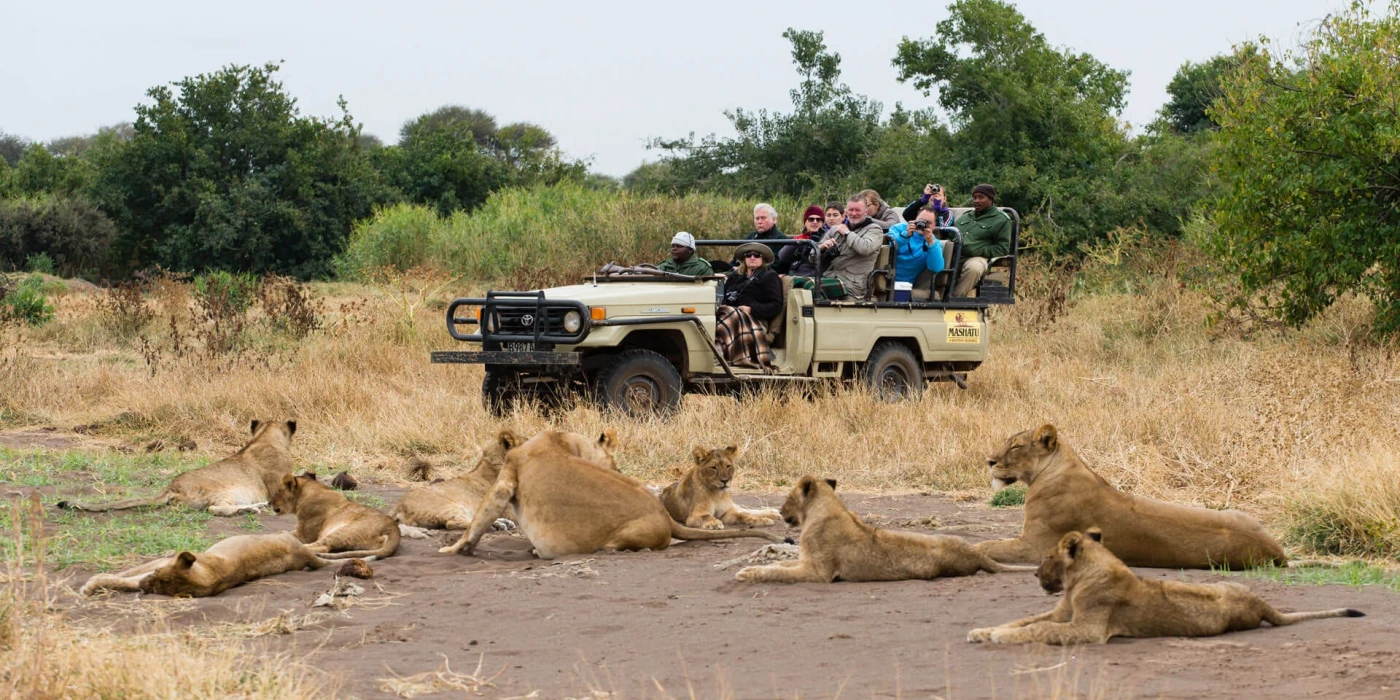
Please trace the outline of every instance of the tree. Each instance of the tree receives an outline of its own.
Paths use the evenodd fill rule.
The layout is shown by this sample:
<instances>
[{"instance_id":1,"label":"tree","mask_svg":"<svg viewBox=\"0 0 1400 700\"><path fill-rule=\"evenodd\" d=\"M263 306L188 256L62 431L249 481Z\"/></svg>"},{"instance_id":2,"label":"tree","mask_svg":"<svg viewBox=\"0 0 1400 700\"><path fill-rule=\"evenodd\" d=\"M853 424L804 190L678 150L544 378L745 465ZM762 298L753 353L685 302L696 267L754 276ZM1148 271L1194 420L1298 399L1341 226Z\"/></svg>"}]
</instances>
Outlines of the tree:
<instances>
[{"instance_id":1,"label":"tree","mask_svg":"<svg viewBox=\"0 0 1400 700\"><path fill-rule=\"evenodd\" d=\"M55 156L43 144L35 143L29 146L11 174L10 187L15 193L33 195L47 193L71 196L85 188L93 177L93 171L90 163L82 158Z\"/></svg>"},{"instance_id":2,"label":"tree","mask_svg":"<svg viewBox=\"0 0 1400 700\"><path fill-rule=\"evenodd\" d=\"M497 124L494 116L482 110L458 105L446 105L405 123L400 132L400 144L414 136L422 137L431 132L448 131L460 139L469 134L476 144L489 148L494 148L497 131Z\"/></svg>"},{"instance_id":3,"label":"tree","mask_svg":"<svg viewBox=\"0 0 1400 700\"><path fill-rule=\"evenodd\" d=\"M1105 222L1093 220L1093 195L1130 145L1118 118L1125 104L1129 73L1110 68L1090 55L1052 46L1014 7L999 0L956 0L931 38L902 40L893 61L901 82L909 81L929 95L936 87L939 103L950 115L963 174L998 185L999 203L1037 214L1043 238L1060 237L1066 246L1073 246L1106 232Z\"/></svg>"},{"instance_id":4,"label":"tree","mask_svg":"<svg viewBox=\"0 0 1400 700\"><path fill-rule=\"evenodd\" d=\"M1217 126L1208 115L1207 111L1211 104L1222 95L1222 81L1253 53L1255 47L1251 44L1245 44L1237 53L1219 55L1200 63L1187 62L1182 65L1167 86L1169 100L1162 108L1161 115L1166 127L1179 133L1193 133L1209 130L1215 130Z\"/></svg>"},{"instance_id":5,"label":"tree","mask_svg":"<svg viewBox=\"0 0 1400 700\"><path fill-rule=\"evenodd\" d=\"M1213 218L1218 230L1205 241L1210 250L1239 269L1244 298L1263 297L1286 322L1301 324L1329 306L1338 296L1349 291L1368 295L1378 307L1377 329L1400 331L1400 133L1396 114L1400 112L1400 72L1395 69L1400 42L1400 2L1392 2L1383 16L1375 17L1361 1L1323 20L1300 48L1276 54L1263 39L1259 51L1224 81L1224 94L1208 112L1221 127L1215 166L1225 186Z\"/></svg>"},{"instance_id":6,"label":"tree","mask_svg":"<svg viewBox=\"0 0 1400 700\"><path fill-rule=\"evenodd\" d=\"M93 151L99 175L91 190L94 198L119 225L120 235L115 248L127 271L155 264L182 271L218 270L285 273L307 278L329 274L332 257L342 249L352 224L388 195L357 143L359 131L342 103L340 117L330 120L301 116L295 102L274 79L278 64L260 67L233 66L148 90L151 103L138 106L131 140L108 139Z\"/></svg>"},{"instance_id":7,"label":"tree","mask_svg":"<svg viewBox=\"0 0 1400 700\"><path fill-rule=\"evenodd\" d=\"M17 164L30 144L29 139L0 131L0 160L4 160L11 168Z\"/></svg>"},{"instance_id":8,"label":"tree","mask_svg":"<svg viewBox=\"0 0 1400 700\"><path fill-rule=\"evenodd\" d=\"M96 134L62 137L51 140L47 145L48 150L54 154L69 157L84 155L98 144L101 139L108 137L123 140L128 140L135 134L131 123L123 122L111 126L101 127Z\"/></svg>"},{"instance_id":9,"label":"tree","mask_svg":"<svg viewBox=\"0 0 1400 700\"><path fill-rule=\"evenodd\" d=\"M414 129L396 146L388 147L376 152L375 159L388 181L410 201L432 206L445 215L459 209L472 209L484 202L491 192L506 185L509 180L509 171L501 162L479 149L470 130L465 128Z\"/></svg>"},{"instance_id":10,"label":"tree","mask_svg":"<svg viewBox=\"0 0 1400 700\"><path fill-rule=\"evenodd\" d=\"M791 43L793 61L802 81L790 94L794 110L791 114L771 113L766 110L750 111L739 108L725 112L737 135L726 139L711 135L697 141L694 136L675 140L655 139L649 146L666 152L667 176L677 188L727 191L747 196L801 193L832 184L860 168L862 158L879 141L881 104L851 91L840 79L840 56L825 47L823 33L789 28L781 35ZM647 172L661 173L656 163Z\"/></svg>"}]
</instances>

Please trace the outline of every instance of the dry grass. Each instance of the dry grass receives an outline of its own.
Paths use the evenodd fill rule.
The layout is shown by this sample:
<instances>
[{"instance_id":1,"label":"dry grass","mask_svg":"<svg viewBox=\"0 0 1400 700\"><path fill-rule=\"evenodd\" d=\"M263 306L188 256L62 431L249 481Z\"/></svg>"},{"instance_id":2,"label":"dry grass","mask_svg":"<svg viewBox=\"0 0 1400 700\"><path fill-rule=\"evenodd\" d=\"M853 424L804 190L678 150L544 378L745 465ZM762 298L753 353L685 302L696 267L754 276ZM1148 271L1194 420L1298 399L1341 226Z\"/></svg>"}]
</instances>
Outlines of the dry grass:
<instances>
[{"instance_id":1,"label":"dry grass","mask_svg":"<svg viewBox=\"0 0 1400 700\"><path fill-rule=\"evenodd\" d=\"M582 405L552 419L557 427L591 434L613 426L621 438L620 468L647 481L664 482L694 444L741 446L741 489L780 489L808 472L838 479L844 489L875 491L934 490L986 494L985 456L1014 431L1052 421L1083 458L1119 487L1148 496L1197 505L1243 508L1286 530L1285 505L1317 501L1316 487L1328 483L1358 499L1352 511L1394 525L1395 510L1381 508L1375 483L1394 483L1400 435L1400 352L1365 340L1369 313L1365 300L1343 300L1331 313L1301 332L1240 334L1208 329L1209 300L1180 284L1173 266L1150 271L1128 286L1092 276L1106 292L1077 292L1048 314L1034 298L994 315L991 356L963 392L948 384L933 385L918 403L885 405L858 391L834 390L812 399L772 392L748 399L691 396L680 413L669 420L626 421ZM75 291L57 299L58 321L17 341L12 330L0 355L0 421L12 427L97 425L99 436L139 445L156 438L193 439L212 457L242 442L249 418L296 418L300 424L293 450L302 462L388 481L403 481L403 458L423 454L450 473L472 463L477 446L504 427L531 434L552 420L526 411L500 421L485 414L479 398L480 368L428 364L429 351L454 347L439 328L442 301L426 301L415 320L424 331L410 338L400 331L403 311L361 285L327 284L314 287L326 308L320 330L295 343L260 324L254 311L245 348L239 356L209 361L196 351L173 357L165 321L153 322L144 337L162 354L149 364L134 344L105 335L91 295ZM1376 473L1364 485L1337 480L1338 466L1371 463ZM445 294L480 291L462 286Z\"/></svg>"},{"instance_id":2,"label":"dry grass","mask_svg":"<svg viewBox=\"0 0 1400 700\"><path fill-rule=\"evenodd\" d=\"M13 537L15 556L8 559L0 604L0 697L36 699L82 697L139 698L304 698L333 696L337 689L322 674L284 655L241 646L235 641L202 635L193 630L172 631L164 617L139 623L135 632L122 634L69 621L54 598L55 589L44 576L42 524L36 503L27 516L16 508ZM24 540L20 538L19 524L27 519L35 536L37 567L26 571L20 567Z\"/></svg>"}]
</instances>

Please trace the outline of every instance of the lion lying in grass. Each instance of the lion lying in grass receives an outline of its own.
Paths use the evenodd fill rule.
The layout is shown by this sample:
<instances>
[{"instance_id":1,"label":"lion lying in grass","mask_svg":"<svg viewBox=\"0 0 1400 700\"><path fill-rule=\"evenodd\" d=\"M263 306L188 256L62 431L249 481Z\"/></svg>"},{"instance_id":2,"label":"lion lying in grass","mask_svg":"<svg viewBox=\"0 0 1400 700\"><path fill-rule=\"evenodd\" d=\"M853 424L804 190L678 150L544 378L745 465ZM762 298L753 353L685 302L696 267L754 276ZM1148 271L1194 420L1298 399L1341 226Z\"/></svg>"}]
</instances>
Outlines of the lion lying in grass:
<instances>
[{"instance_id":1,"label":"lion lying in grass","mask_svg":"<svg viewBox=\"0 0 1400 700\"><path fill-rule=\"evenodd\" d=\"M633 479L573 455L562 447L556 431L545 431L509 451L497 479L478 510L468 531L455 543L439 550L444 553L472 552L482 536L501 515L513 510L520 531L529 539L539 557L549 559L568 554L589 553L600 550L660 550L668 547L673 537L686 540L757 537L777 542L783 539L770 533L754 531L711 531L688 528L672 520L659 500Z\"/></svg>"},{"instance_id":2,"label":"lion lying in grass","mask_svg":"<svg viewBox=\"0 0 1400 700\"><path fill-rule=\"evenodd\" d=\"M406 526L437 529L468 529L481 502L495 483L509 450L523 443L522 439L512 431L505 430L482 446L481 456L471 471L460 477L439 481L409 490L391 512L393 518ZM553 437L558 447L570 454L616 472L615 452L617 445L616 433L609 428L595 440L571 432L554 432Z\"/></svg>"},{"instance_id":3,"label":"lion lying in grass","mask_svg":"<svg viewBox=\"0 0 1400 700\"><path fill-rule=\"evenodd\" d=\"M1354 609L1336 609L1316 612L1280 613L1244 585L1233 582L1206 584L1166 580L1142 580L1101 543L1102 534L1094 527L1086 533L1072 532L1064 535L1036 572L1042 586L1049 595L1064 590L1064 596L1052 611L995 627L970 630L969 642L1016 643L1037 642L1056 644L1105 643L1112 637L1208 636L1257 628L1265 621L1277 627L1307 620L1335 617L1359 617L1365 614Z\"/></svg>"},{"instance_id":4,"label":"lion lying in grass","mask_svg":"<svg viewBox=\"0 0 1400 700\"><path fill-rule=\"evenodd\" d=\"M1215 566L1242 568L1270 564L1287 565L1287 555L1257 520L1243 513L1182 506L1130 495L1113 487L1081 461L1067 444L1059 440L1054 426L1047 424L1034 431L1023 431L1010 437L999 452L988 458L995 489L1020 481L1027 485L1023 530L1018 538L979 542L974 548L1001 562L1037 562L1053 551L1063 534L1099 526L1108 536L1110 550L1129 565L1165 568L1208 568Z\"/></svg>"},{"instance_id":5,"label":"lion lying in grass","mask_svg":"<svg viewBox=\"0 0 1400 700\"><path fill-rule=\"evenodd\" d=\"M853 581L886 581L972 575L978 572L1030 571L1033 567L1019 567L1000 564L974 550L968 543L957 537L877 529L863 522L847 509L835 492L835 482L805 475L792 490L781 508L781 515L790 526L802 528L798 559L742 569L735 574L738 581L779 583Z\"/></svg>"},{"instance_id":6,"label":"lion lying in grass","mask_svg":"<svg viewBox=\"0 0 1400 700\"><path fill-rule=\"evenodd\" d=\"M198 509L206 509L214 515L227 516L259 511L268 504L271 494L279 488L282 477L292 473L293 463L289 451L291 439L296 430L296 422L275 423L253 420L251 424L252 437L246 445L233 455L209 465L180 474L162 491L154 497L137 497L104 504L86 504L64 500L56 504L60 508L98 512L177 503Z\"/></svg>"},{"instance_id":7,"label":"lion lying in grass","mask_svg":"<svg viewBox=\"0 0 1400 700\"><path fill-rule=\"evenodd\" d=\"M670 516L676 521L690 527L705 529L722 529L726 526L742 525L750 527L774 525L782 516L776 509L748 510L735 505L728 487L735 474L734 460L738 453L737 446L730 445L722 449L706 449L697 445L692 452L694 464L679 480L667 486L660 497Z\"/></svg>"},{"instance_id":8,"label":"lion lying in grass","mask_svg":"<svg viewBox=\"0 0 1400 700\"><path fill-rule=\"evenodd\" d=\"M293 513L297 516L296 538L307 545L309 550L328 560L368 557L386 558L396 552L401 539L398 523L392 518L372 508L351 501L344 495L318 482L314 473L297 476L288 475L283 478L282 487L272 497L271 505L277 514Z\"/></svg>"},{"instance_id":9,"label":"lion lying in grass","mask_svg":"<svg viewBox=\"0 0 1400 700\"><path fill-rule=\"evenodd\" d=\"M320 557L290 533L233 536L216 543L205 552L197 555L187 551L157 560L114 574L98 574L91 577L79 591L84 595L92 595L103 590L150 593L181 597L203 597L212 596L249 581L289 571L322 568L332 563Z\"/></svg>"}]
</instances>

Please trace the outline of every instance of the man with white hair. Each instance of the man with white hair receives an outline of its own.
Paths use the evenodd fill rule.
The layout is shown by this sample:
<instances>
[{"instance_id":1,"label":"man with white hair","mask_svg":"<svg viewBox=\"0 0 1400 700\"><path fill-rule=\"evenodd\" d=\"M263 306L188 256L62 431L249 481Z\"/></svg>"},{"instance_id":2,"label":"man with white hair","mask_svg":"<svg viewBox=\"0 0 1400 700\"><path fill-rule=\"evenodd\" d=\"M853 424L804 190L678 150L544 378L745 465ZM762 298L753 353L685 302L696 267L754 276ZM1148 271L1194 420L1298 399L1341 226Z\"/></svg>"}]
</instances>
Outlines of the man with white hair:
<instances>
[{"instance_id":1,"label":"man with white hair","mask_svg":"<svg viewBox=\"0 0 1400 700\"><path fill-rule=\"evenodd\" d=\"M753 214L755 230L743 237L747 240L786 240L790 238L783 234L779 229L776 222L777 212L769 203L760 203L755 206ZM769 244L769 248L773 251L775 258L782 247Z\"/></svg>"},{"instance_id":2,"label":"man with white hair","mask_svg":"<svg viewBox=\"0 0 1400 700\"><path fill-rule=\"evenodd\" d=\"M676 273L693 276L712 275L713 269L709 262L696 255L696 245L693 237L690 233L682 231L676 234L671 241L670 249L671 257L657 265L659 271Z\"/></svg>"}]
</instances>

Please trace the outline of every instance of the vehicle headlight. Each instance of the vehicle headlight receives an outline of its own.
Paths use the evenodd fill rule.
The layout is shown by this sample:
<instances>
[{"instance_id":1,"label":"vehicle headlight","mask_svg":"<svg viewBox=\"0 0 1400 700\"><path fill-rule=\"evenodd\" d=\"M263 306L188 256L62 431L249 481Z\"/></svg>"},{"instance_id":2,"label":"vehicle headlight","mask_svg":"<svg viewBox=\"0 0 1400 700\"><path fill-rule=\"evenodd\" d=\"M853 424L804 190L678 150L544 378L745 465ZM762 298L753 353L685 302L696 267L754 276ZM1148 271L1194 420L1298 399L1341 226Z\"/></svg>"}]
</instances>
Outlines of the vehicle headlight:
<instances>
[{"instance_id":1,"label":"vehicle headlight","mask_svg":"<svg viewBox=\"0 0 1400 700\"><path fill-rule=\"evenodd\" d=\"M478 320L486 332L495 332L497 329L494 314L485 314L483 310L478 308L476 313L477 313Z\"/></svg>"},{"instance_id":2,"label":"vehicle headlight","mask_svg":"<svg viewBox=\"0 0 1400 700\"><path fill-rule=\"evenodd\" d=\"M577 311L570 310L564 315L563 326L566 332L571 333L576 333L581 329L582 321L581 314Z\"/></svg>"}]
</instances>

